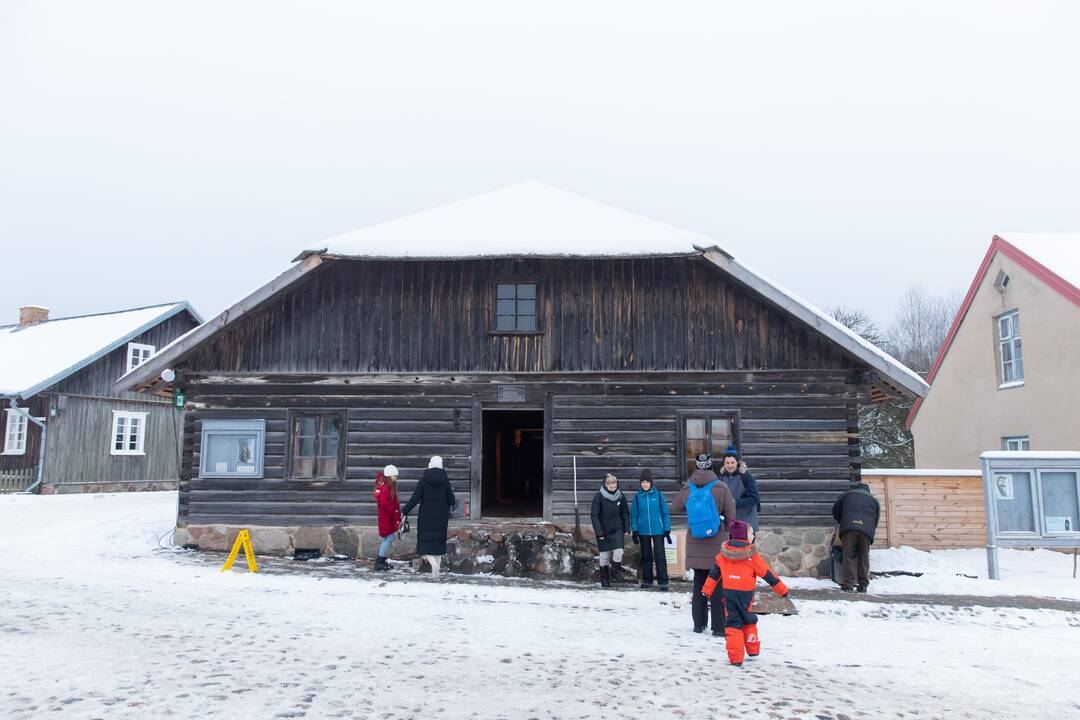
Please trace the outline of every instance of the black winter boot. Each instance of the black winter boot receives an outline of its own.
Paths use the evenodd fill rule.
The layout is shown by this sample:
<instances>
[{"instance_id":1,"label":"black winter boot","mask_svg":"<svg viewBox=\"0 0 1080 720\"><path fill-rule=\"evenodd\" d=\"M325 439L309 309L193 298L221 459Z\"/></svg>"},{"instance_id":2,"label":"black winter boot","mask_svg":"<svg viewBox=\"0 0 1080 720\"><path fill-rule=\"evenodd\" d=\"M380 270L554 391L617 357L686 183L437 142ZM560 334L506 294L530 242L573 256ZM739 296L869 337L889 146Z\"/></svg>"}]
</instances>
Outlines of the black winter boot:
<instances>
[{"instance_id":1,"label":"black winter boot","mask_svg":"<svg viewBox=\"0 0 1080 720\"><path fill-rule=\"evenodd\" d=\"M612 565L611 581L616 584L625 582L622 572L622 562L613 562Z\"/></svg>"},{"instance_id":2,"label":"black winter boot","mask_svg":"<svg viewBox=\"0 0 1080 720\"><path fill-rule=\"evenodd\" d=\"M607 566L602 566L600 569L600 579L601 587L606 588L610 588L610 568Z\"/></svg>"},{"instance_id":3,"label":"black winter boot","mask_svg":"<svg viewBox=\"0 0 1080 720\"><path fill-rule=\"evenodd\" d=\"M374 570L379 571L389 571L390 567L388 563L387 558L381 556L377 558L374 568Z\"/></svg>"}]
</instances>

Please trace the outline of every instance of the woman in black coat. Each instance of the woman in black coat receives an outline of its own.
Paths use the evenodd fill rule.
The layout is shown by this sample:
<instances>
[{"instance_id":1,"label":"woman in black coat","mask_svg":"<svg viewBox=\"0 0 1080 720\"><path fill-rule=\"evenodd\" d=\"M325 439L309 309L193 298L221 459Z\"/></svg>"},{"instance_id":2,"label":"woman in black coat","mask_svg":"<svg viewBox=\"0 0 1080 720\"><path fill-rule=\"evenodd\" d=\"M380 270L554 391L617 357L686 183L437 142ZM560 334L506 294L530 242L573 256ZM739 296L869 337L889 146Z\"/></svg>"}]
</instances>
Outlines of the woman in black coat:
<instances>
[{"instance_id":1,"label":"woman in black coat","mask_svg":"<svg viewBox=\"0 0 1080 720\"><path fill-rule=\"evenodd\" d=\"M433 456L412 496L402 510L403 520L415 506L419 505L417 525L417 539L416 552L427 560L432 569L432 575L438 576L442 557L446 552L447 531L451 508L457 504L447 473L442 467L442 457Z\"/></svg>"},{"instance_id":2,"label":"woman in black coat","mask_svg":"<svg viewBox=\"0 0 1080 720\"><path fill-rule=\"evenodd\" d=\"M625 535L631 528L629 507L626 499L619 488L616 476L608 473L602 486L592 501L591 518L599 553L601 587L609 587L611 581L622 582L621 569L625 539Z\"/></svg>"}]
</instances>

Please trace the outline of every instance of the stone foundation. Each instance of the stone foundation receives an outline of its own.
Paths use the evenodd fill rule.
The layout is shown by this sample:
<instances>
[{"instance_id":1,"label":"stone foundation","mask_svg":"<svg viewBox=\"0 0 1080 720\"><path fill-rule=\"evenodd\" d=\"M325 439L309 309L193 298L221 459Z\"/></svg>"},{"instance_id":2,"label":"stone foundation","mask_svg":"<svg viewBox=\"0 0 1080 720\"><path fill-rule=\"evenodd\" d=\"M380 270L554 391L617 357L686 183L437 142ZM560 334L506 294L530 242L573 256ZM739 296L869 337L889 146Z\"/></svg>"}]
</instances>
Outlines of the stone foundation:
<instances>
[{"instance_id":1,"label":"stone foundation","mask_svg":"<svg viewBox=\"0 0 1080 720\"><path fill-rule=\"evenodd\" d=\"M56 494L133 492L144 491L175 491L178 487L178 481L105 482L77 483L48 483L42 485L41 494L45 495Z\"/></svg>"},{"instance_id":2,"label":"stone foundation","mask_svg":"<svg viewBox=\"0 0 1080 720\"><path fill-rule=\"evenodd\" d=\"M552 523L506 523L451 525L448 535L446 565L451 572L466 574L484 573L516 577L590 579L597 571L596 548L591 529L584 529L582 541L577 543L569 529ZM296 549L317 549L323 556L374 559L380 542L376 528L368 526L301 527L249 527L256 554L291 556ZM756 544L775 572L783 576L829 576L828 544L831 540L831 530L823 528L783 528L760 531ZM213 525L178 527L174 535L174 545L196 547L201 550L229 551L242 528ZM395 540L391 547L391 559L415 560L415 532ZM641 553L628 536L623 563L632 568L638 567Z\"/></svg>"}]
</instances>

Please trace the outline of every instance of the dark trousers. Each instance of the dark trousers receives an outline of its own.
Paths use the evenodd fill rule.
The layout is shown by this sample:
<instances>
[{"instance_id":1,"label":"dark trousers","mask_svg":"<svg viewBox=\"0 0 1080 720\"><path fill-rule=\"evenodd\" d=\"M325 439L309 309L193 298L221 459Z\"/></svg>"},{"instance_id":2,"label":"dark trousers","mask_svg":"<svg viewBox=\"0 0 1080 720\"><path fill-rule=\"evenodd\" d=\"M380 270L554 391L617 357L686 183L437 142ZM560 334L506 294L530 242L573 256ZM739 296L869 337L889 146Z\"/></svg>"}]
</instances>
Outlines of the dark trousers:
<instances>
[{"instance_id":1,"label":"dark trousers","mask_svg":"<svg viewBox=\"0 0 1080 720\"><path fill-rule=\"evenodd\" d=\"M709 575L709 570L694 569L694 588L692 596L692 616L695 627L707 627L709 623L708 619L711 615L711 627L716 632L722 632L725 625L724 596L721 588L717 587L711 599L707 599L702 595L701 591Z\"/></svg>"},{"instance_id":2,"label":"dark trousers","mask_svg":"<svg viewBox=\"0 0 1080 720\"><path fill-rule=\"evenodd\" d=\"M841 535L841 540L843 551L843 569L841 581L842 588L850 590L856 587L863 589L867 588L869 581L869 563L870 545L869 538L860 531L852 530Z\"/></svg>"},{"instance_id":3,"label":"dark trousers","mask_svg":"<svg viewBox=\"0 0 1080 720\"><path fill-rule=\"evenodd\" d=\"M642 580L644 584L650 585L654 582L653 566L655 561L656 578L661 586L665 586L669 584L664 536L640 536Z\"/></svg>"}]
</instances>

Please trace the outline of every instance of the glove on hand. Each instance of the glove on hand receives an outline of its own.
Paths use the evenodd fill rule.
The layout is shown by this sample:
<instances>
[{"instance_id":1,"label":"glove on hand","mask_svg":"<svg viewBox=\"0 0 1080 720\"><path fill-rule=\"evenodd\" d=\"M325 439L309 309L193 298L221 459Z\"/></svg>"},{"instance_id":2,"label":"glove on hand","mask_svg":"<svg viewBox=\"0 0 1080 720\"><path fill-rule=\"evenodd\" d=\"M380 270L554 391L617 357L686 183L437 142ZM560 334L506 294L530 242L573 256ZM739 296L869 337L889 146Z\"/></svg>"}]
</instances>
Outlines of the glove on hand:
<instances>
[{"instance_id":1,"label":"glove on hand","mask_svg":"<svg viewBox=\"0 0 1080 720\"><path fill-rule=\"evenodd\" d=\"M665 532L664 536L667 544L672 546L673 542L671 538L670 531L666 532Z\"/></svg>"},{"instance_id":2,"label":"glove on hand","mask_svg":"<svg viewBox=\"0 0 1080 720\"><path fill-rule=\"evenodd\" d=\"M632 539L634 544L636 545L640 544L640 536L638 532L633 530L632 535Z\"/></svg>"}]
</instances>

